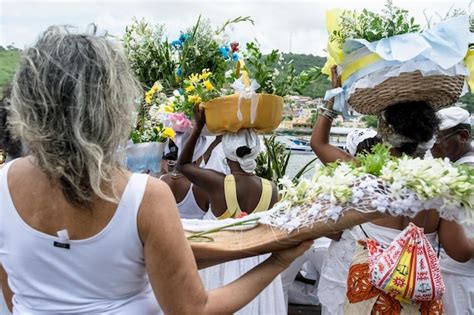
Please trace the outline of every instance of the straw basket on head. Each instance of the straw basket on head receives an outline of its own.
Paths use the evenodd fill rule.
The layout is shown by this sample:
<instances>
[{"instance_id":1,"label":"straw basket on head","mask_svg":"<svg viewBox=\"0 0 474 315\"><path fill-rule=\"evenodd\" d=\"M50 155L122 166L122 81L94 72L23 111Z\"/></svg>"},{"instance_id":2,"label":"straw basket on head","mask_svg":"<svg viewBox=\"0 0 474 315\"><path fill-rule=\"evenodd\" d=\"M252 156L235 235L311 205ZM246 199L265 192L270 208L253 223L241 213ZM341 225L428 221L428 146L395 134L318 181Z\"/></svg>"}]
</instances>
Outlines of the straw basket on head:
<instances>
[{"instance_id":1,"label":"straw basket on head","mask_svg":"<svg viewBox=\"0 0 474 315\"><path fill-rule=\"evenodd\" d=\"M388 107L400 103L411 101L424 101L430 105L436 110L452 105L458 101L464 86L465 77L461 75L454 76L438 75L423 76L420 71L402 73L396 77L392 77L372 88L356 89L350 96L347 101L350 106L359 113L373 115L377 115Z\"/></svg>"},{"instance_id":2,"label":"straw basket on head","mask_svg":"<svg viewBox=\"0 0 474 315\"><path fill-rule=\"evenodd\" d=\"M272 131L277 128L281 121L283 108L283 98L279 96L265 93L257 93L257 99L256 106L252 107L251 99L247 99L238 93L231 95L220 97L204 103L200 105L205 111L207 128L211 133L218 134L228 132L236 132L244 128L252 128L262 133ZM246 71L241 71L242 62L238 62L236 72L238 78L241 73L244 85L249 89L250 81ZM239 118L239 109L241 115Z\"/></svg>"}]
</instances>

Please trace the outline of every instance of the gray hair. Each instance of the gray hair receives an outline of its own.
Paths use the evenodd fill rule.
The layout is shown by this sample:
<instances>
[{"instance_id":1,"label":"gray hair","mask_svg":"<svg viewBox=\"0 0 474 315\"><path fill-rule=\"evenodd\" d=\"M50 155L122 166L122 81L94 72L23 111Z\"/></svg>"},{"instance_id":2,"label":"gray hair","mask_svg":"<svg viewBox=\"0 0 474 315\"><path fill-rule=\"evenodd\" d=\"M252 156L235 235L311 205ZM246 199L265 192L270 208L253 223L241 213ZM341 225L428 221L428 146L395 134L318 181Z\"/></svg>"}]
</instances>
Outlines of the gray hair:
<instances>
[{"instance_id":1,"label":"gray hair","mask_svg":"<svg viewBox=\"0 0 474 315\"><path fill-rule=\"evenodd\" d=\"M18 137L34 157L37 164L48 176L51 180L58 183L67 201L75 205L87 208L97 197L117 203L115 192L107 194L103 188L112 183L113 174L120 169L123 163L123 151L132 127L132 115L135 100L141 93L139 85L133 74L120 44L109 39L91 34L72 34L65 27L53 26L45 31L34 46L25 51L20 67L14 78L11 102L11 112L10 123L13 134Z\"/></svg>"}]
</instances>

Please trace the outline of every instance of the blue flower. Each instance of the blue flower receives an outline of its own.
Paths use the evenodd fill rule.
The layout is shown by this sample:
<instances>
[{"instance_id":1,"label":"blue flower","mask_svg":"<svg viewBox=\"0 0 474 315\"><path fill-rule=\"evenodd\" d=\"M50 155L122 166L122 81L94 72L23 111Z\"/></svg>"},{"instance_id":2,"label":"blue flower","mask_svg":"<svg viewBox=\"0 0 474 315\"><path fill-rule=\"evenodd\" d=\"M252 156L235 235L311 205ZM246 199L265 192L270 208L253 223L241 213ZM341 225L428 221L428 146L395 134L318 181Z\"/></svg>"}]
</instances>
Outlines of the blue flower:
<instances>
[{"instance_id":1,"label":"blue flower","mask_svg":"<svg viewBox=\"0 0 474 315\"><path fill-rule=\"evenodd\" d=\"M179 40L176 40L172 41L171 45L175 48L178 49L182 48L182 42Z\"/></svg>"},{"instance_id":2,"label":"blue flower","mask_svg":"<svg viewBox=\"0 0 474 315\"><path fill-rule=\"evenodd\" d=\"M180 40L182 44L183 43L191 37L191 34L187 33L185 33L181 32L179 39L179 42Z\"/></svg>"},{"instance_id":3,"label":"blue flower","mask_svg":"<svg viewBox=\"0 0 474 315\"><path fill-rule=\"evenodd\" d=\"M234 61L238 61L239 59L239 55L237 53L233 53L232 56L232 60Z\"/></svg>"},{"instance_id":4,"label":"blue flower","mask_svg":"<svg viewBox=\"0 0 474 315\"><path fill-rule=\"evenodd\" d=\"M182 70L179 66L176 70L176 76L181 77L182 75Z\"/></svg>"},{"instance_id":5,"label":"blue flower","mask_svg":"<svg viewBox=\"0 0 474 315\"><path fill-rule=\"evenodd\" d=\"M184 90L181 88L178 89L178 90L181 95L184 95Z\"/></svg>"},{"instance_id":6,"label":"blue flower","mask_svg":"<svg viewBox=\"0 0 474 315\"><path fill-rule=\"evenodd\" d=\"M223 46L219 48L219 51L224 59L228 59L229 57L230 48L226 46Z\"/></svg>"}]
</instances>

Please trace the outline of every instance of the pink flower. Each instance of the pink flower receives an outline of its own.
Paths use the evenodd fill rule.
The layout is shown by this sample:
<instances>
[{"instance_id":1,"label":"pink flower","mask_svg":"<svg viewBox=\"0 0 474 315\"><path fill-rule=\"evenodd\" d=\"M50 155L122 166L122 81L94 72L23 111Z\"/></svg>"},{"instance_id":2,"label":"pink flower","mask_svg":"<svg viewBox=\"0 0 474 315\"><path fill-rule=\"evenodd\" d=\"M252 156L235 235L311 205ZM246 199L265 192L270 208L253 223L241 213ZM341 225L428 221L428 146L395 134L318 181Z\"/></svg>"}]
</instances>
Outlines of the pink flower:
<instances>
[{"instance_id":1,"label":"pink flower","mask_svg":"<svg viewBox=\"0 0 474 315\"><path fill-rule=\"evenodd\" d=\"M177 112L179 113L170 113L168 117L171 122L173 125L173 129L178 132L185 132L192 128L193 126L192 122L181 112Z\"/></svg>"},{"instance_id":2,"label":"pink flower","mask_svg":"<svg viewBox=\"0 0 474 315\"><path fill-rule=\"evenodd\" d=\"M230 45L232 52L237 52L239 50L238 45L239 47L239 43L237 42L232 42Z\"/></svg>"}]
</instances>

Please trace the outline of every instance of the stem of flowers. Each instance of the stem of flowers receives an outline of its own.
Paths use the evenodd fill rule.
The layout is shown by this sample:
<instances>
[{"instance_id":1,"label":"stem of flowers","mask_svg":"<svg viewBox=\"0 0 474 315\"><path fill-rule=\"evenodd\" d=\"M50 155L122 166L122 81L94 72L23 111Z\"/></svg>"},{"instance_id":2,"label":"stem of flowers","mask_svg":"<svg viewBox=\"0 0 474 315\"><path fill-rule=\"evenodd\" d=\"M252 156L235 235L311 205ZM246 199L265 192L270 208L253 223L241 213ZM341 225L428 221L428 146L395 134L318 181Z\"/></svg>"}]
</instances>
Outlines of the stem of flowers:
<instances>
[{"instance_id":1,"label":"stem of flowers","mask_svg":"<svg viewBox=\"0 0 474 315\"><path fill-rule=\"evenodd\" d=\"M199 242L211 242L215 240L211 237L210 237L206 235L214 233L230 227L242 226L251 224L255 223L259 223L258 222L260 218L252 218L223 226L198 233L188 236L187 239L192 241Z\"/></svg>"}]
</instances>

